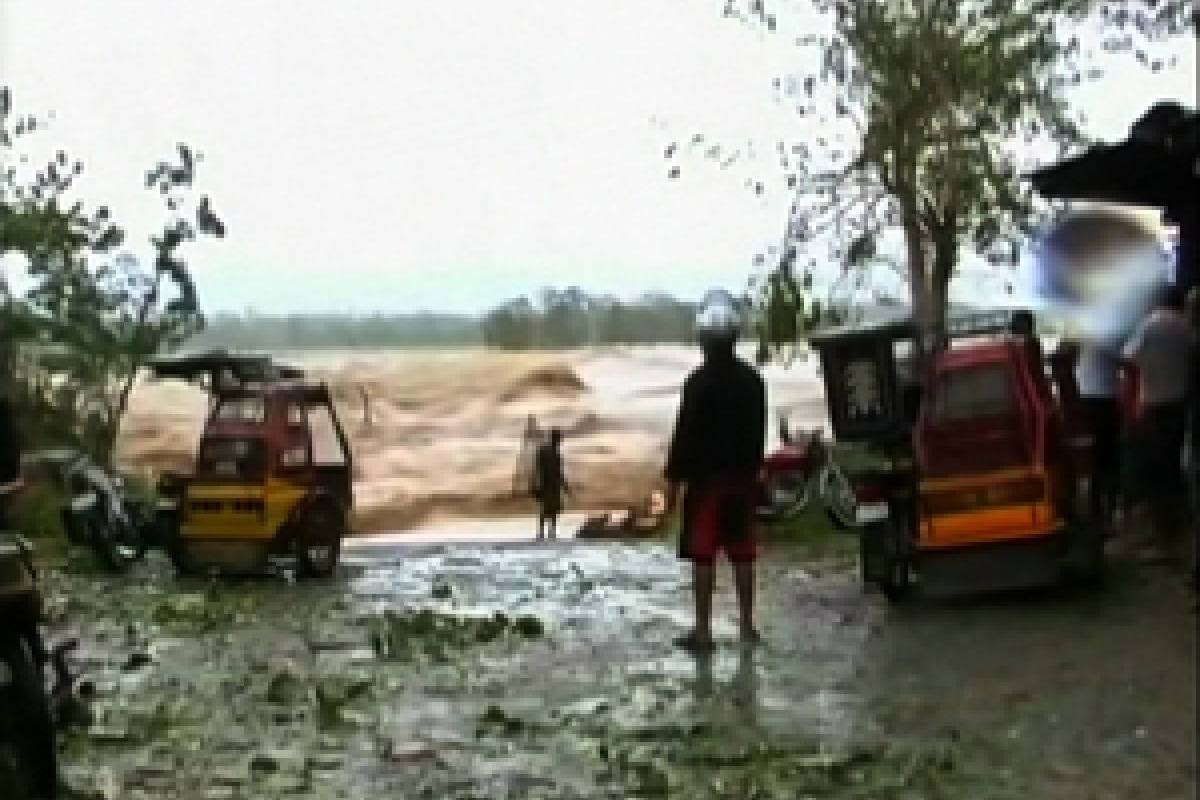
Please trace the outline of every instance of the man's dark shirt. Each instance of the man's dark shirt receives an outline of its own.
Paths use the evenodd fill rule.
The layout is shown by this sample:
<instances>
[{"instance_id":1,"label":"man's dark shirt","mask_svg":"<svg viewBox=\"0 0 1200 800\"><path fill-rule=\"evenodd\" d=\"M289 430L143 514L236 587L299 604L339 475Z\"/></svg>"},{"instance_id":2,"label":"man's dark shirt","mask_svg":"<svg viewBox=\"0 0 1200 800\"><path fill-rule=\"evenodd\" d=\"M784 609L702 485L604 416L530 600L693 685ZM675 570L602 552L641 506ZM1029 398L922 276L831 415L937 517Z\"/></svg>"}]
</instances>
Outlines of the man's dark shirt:
<instances>
[{"instance_id":1,"label":"man's dark shirt","mask_svg":"<svg viewBox=\"0 0 1200 800\"><path fill-rule=\"evenodd\" d=\"M565 487L565 479L561 453L556 447L550 444L544 444L537 451L535 467L535 487L540 495L556 496L561 494Z\"/></svg>"},{"instance_id":2,"label":"man's dark shirt","mask_svg":"<svg viewBox=\"0 0 1200 800\"><path fill-rule=\"evenodd\" d=\"M763 380L753 367L732 355L705 358L704 364L691 373L684 385L681 403L668 457L666 476L669 481L695 484L726 477L754 477L760 470L764 455L766 430L766 390Z\"/></svg>"}]
</instances>

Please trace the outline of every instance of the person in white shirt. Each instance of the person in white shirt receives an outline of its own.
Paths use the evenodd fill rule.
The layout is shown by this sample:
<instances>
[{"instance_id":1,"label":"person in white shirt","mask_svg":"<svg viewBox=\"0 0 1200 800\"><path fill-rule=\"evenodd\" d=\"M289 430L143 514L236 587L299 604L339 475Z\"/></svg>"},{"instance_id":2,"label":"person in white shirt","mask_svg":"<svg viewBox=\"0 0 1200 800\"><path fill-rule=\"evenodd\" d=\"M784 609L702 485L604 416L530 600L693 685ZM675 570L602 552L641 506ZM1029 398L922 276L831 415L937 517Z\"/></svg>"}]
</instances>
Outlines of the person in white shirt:
<instances>
[{"instance_id":1,"label":"person in white shirt","mask_svg":"<svg viewBox=\"0 0 1200 800\"><path fill-rule=\"evenodd\" d=\"M1196 341L1195 333L1183 310L1183 294L1175 287L1169 287L1158 307L1145 318L1125 347L1124 354L1136 367L1140 386L1141 416L1139 423L1143 462L1139 471L1156 528L1163 534L1169 535L1178 532L1182 498L1186 497L1181 464L1182 452L1187 423L1189 394Z\"/></svg>"},{"instance_id":2,"label":"person in white shirt","mask_svg":"<svg viewBox=\"0 0 1200 800\"><path fill-rule=\"evenodd\" d=\"M1121 477L1122 418L1120 402L1120 377L1122 362L1120 353L1100 342L1085 342L1080 349L1075 373L1088 431L1092 439L1092 452L1089 497L1092 519L1099 520L1106 528L1112 524L1114 514L1120 503Z\"/></svg>"}]
</instances>

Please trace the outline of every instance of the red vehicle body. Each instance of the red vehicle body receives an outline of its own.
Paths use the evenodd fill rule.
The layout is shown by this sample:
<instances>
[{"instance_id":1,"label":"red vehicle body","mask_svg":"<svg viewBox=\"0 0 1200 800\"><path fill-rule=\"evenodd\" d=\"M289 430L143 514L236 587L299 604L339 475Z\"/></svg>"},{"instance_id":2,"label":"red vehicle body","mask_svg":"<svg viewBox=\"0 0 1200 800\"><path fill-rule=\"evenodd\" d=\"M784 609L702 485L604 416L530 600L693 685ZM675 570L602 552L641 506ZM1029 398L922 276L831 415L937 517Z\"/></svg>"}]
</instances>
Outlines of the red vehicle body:
<instances>
[{"instance_id":1,"label":"red vehicle body","mask_svg":"<svg viewBox=\"0 0 1200 800\"><path fill-rule=\"evenodd\" d=\"M906 594L912 576L918 576L923 588L950 585L955 589L1014 588L1055 582L1068 573L1096 579L1103 571L1103 530L1084 512L1091 448L1074 373L1074 355L1064 348L1045 359L1037 342L1008 334L1005 321L971 317L907 384L899 376L892 353L894 343L912 335L913 327L902 324L840 332L820 340L832 418L847 436L885 455L886 467L851 478L858 496L858 526L863 577L894 599ZM837 371L859 370L867 359L876 366L881 384L893 390L883 393L880 406L887 414L867 428L846 411L847 385L838 383Z\"/></svg>"},{"instance_id":2,"label":"red vehicle body","mask_svg":"<svg viewBox=\"0 0 1200 800\"><path fill-rule=\"evenodd\" d=\"M1067 428L1059 404L1067 398L1056 398L1041 364L1034 362L1034 353L1021 341L1012 339L968 346L943 352L933 362L928 400L922 406L914 437L916 461L920 474L918 549L933 549L1038 537L1057 531L1064 524L1068 485L1075 470Z\"/></svg>"}]
</instances>

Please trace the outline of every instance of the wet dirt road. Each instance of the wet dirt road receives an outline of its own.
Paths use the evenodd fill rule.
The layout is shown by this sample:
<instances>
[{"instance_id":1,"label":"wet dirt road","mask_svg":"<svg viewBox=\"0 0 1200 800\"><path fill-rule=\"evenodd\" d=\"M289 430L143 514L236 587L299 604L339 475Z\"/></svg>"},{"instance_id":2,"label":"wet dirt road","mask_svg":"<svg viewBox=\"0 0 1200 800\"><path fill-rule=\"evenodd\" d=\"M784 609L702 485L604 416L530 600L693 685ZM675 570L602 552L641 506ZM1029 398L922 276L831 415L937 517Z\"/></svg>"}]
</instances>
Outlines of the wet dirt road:
<instances>
[{"instance_id":1,"label":"wet dirt road","mask_svg":"<svg viewBox=\"0 0 1200 800\"><path fill-rule=\"evenodd\" d=\"M494 533L476 541L379 543L353 547L338 578L321 584L262 581L179 582L157 558L125 577L48 572L47 586L57 630L79 634L93 718L68 736L64 760L69 781L83 797L158 798L592 798L1189 798L1195 775L1195 617L1177 578L1144 566L1117 572L1112 590L1100 595L1062 593L975 602L919 602L898 609L862 593L846 563L814 563L788 547L771 547L761 569L763 648L742 651L733 638L733 598L723 573L717 604L719 649L711 659L695 660L669 645L689 621L688 575L666 544L527 543Z\"/></svg>"}]
</instances>

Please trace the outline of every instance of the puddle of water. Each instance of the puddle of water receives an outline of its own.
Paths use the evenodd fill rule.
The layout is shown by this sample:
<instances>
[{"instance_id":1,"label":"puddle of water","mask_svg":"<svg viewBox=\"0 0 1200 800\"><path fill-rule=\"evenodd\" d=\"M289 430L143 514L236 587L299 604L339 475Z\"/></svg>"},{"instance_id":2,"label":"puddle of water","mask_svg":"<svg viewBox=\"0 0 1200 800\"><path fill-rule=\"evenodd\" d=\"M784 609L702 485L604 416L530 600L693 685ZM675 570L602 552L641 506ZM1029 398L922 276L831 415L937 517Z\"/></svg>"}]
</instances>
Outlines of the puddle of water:
<instances>
[{"instance_id":1,"label":"puddle of water","mask_svg":"<svg viewBox=\"0 0 1200 800\"><path fill-rule=\"evenodd\" d=\"M426 523L410 531L394 533L382 533L359 536L347 540L344 547L349 556L357 551L380 547L391 547L399 545L462 544L480 543L511 544L525 542L536 543L537 519L531 516L506 516L491 518L440 519ZM593 512L580 511L563 514L559 519L556 539L544 541L540 544L551 545L558 541L573 540L578 529Z\"/></svg>"}]
</instances>

